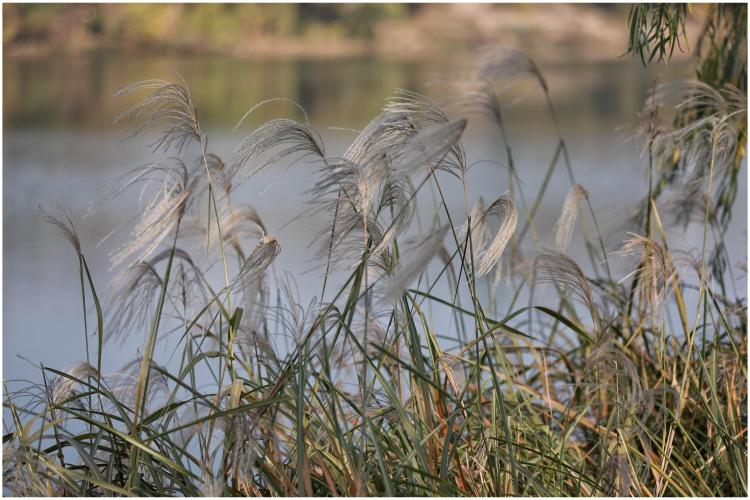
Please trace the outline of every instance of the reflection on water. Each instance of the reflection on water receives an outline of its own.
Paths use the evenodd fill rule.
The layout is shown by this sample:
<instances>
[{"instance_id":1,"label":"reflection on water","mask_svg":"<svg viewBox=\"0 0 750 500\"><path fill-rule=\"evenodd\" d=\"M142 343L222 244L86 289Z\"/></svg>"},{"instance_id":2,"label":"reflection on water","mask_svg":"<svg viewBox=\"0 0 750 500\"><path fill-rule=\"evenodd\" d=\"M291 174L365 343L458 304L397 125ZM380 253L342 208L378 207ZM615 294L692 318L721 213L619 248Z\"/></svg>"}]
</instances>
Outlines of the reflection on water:
<instances>
[{"instance_id":1,"label":"reflection on water","mask_svg":"<svg viewBox=\"0 0 750 500\"><path fill-rule=\"evenodd\" d=\"M92 57L4 61L4 320L4 378L28 377L31 369L18 355L60 368L82 358L82 325L77 262L61 236L37 217L37 204L52 209L58 204L69 206L80 215L95 192L111 179L150 158L143 142L119 144L111 120L127 103L112 97L116 90L131 81L155 77L170 78L174 68L188 81L212 150L225 157L244 136L228 132L245 111L259 101L277 96L292 98L305 108L312 124L320 131L329 154L341 154L353 134L329 127L360 128L377 113L394 88L401 87L425 93L439 101L449 101L449 85L466 68L454 62L399 63L368 60L250 62L218 57L147 59ZM614 247L621 240L623 216L644 194L643 163L623 127L634 121L645 94L657 74L627 60L611 64L575 65L542 65L571 154L577 178L588 190ZM294 220L306 208L303 194L315 180L313 167L302 164L273 167L237 192L235 200L253 204L283 245L276 271L292 273L307 299L317 291L315 268L313 238L323 225L322 218ZM521 182L529 198L538 190L556 144L556 136L538 88L523 80L507 91L509 134ZM127 236L119 235L97 247L95 243L134 214L135 194L78 223L98 289L103 295L110 275L107 253ZM477 163L468 176L470 201L481 195L490 201L507 189L507 171L493 163ZM482 123L470 125L465 141L470 163L488 159L502 164L505 157L495 129ZM552 178L536 219L543 241L552 242L551 231L570 183L560 170ZM730 250L733 261L745 260L746 218L740 209L735 217ZM115 368L131 357L142 341L138 337L121 349L107 349L104 362ZM673 230L670 246L689 248L700 242L700 230ZM290 106L276 103L259 109L250 120L252 124L294 111ZM454 180L448 190L448 204L458 213L464 212L463 192ZM658 67L662 79L689 75L689 67ZM746 206L745 181L736 204ZM582 243L575 242L572 252L582 252ZM431 210L430 194L422 206Z\"/></svg>"}]
</instances>

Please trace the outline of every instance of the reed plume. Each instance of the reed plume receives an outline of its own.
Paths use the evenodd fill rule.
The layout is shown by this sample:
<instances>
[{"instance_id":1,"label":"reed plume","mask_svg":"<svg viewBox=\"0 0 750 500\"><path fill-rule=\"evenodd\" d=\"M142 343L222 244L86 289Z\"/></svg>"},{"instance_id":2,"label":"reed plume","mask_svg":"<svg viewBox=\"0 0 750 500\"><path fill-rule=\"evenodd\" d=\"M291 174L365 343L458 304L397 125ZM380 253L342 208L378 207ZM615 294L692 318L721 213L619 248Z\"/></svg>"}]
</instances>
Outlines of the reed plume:
<instances>
[{"instance_id":1,"label":"reed plume","mask_svg":"<svg viewBox=\"0 0 750 500\"><path fill-rule=\"evenodd\" d=\"M580 184L575 184L570 190L566 196L560 216L555 226L555 244L557 251L564 253L569 247L579 209L580 203L589 196L587 192Z\"/></svg>"},{"instance_id":2,"label":"reed plume","mask_svg":"<svg viewBox=\"0 0 750 500\"><path fill-rule=\"evenodd\" d=\"M389 275L384 281L381 293L384 301L391 302L398 299L406 290L409 284L422 273L430 261L440 250L442 241L450 226L445 225L436 229L425 237L418 239L415 245L402 255Z\"/></svg>"},{"instance_id":3,"label":"reed plume","mask_svg":"<svg viewBox=\"0 0 750 500\"><path fill-rule=\"evenodd\" d=\"M174 147L179 153L191 141L201 142L201 132L197 117L197 111L192 102L190 93L186 86L162 80L153 79L136 82L128 85L117 92L115 96L122 96L132 93L150 90L151 94L132 107L115 117L114 123L124 122L127 138L132 138L151 128L160 128L160 137L151 145L155 151L162 148L165 152Z\"/></svg>"},{"instance_id":4,"label":"reed plume","mask_svg":"<svg viewBox=\"0 0 750 500\"><path fill-rule=\"evenodd\" d=\"M487 274L499 261L505 248L513 234L516 228L518 215L512 197L507 192L490 205L482 218L494 217L500 221L500 226L493 240L485 249L481 249L478 255L479 262L475 274L477 278Z\"/></svg>"}]
</instances>

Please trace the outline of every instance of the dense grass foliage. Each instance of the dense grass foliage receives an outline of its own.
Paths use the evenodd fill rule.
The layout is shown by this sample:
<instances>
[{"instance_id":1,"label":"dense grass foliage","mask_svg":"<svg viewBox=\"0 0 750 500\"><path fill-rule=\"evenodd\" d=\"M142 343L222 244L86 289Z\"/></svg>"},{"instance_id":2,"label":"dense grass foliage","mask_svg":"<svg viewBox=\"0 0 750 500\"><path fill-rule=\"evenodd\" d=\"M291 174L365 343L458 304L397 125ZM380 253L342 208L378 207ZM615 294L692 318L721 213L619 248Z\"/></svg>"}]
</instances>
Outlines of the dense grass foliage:
<instances>
[{"instance_id":1,"label":"dense grass foliage","mask_svg":"<svg viewBox=\"0 0 750 500\"><path fill-rule=\"evenodd\" d=\"M42 366L40 383L5 388L4 487L13 494L56 495L562 495L747 495L747 306L745 293L735 291L733 270L711 265L714 249L726 252L713 197L743 142L746 96L733 87L715 89L700 82L667 83L655 89L645 108L640 134L649 181L637 232L618 242L603 241L596 215L597 193L587 191L561 133L543 74L534 62L519 52L498 48L483 53L447 108L410 91L398 91L340 158L328 155L317 132L305 121L280 118L256 127L225 159L210 149L186 84L155 80L134 83L121 91L143 99L116 118L129 135L154 133L153 151L165 157L123 175L94 199L92 210L129 188L141 188L140 206L128 241L112 255L119 272L108 300L100 299L71 217L43 214L74 244L84 304L86 361L65 370ZM311 212L327 214L328 225L319 233L320 292L312 303L303 302L292 281L274 273L274 261L285 244L269 233L259 213L236 196L236 188L277 163L302 160L317 167L319 179L309 192ZM530 196L518 180L498 89L507 78L528 78L546 98L560 138L539 192ZM464 210L450 211L444 196L448 189L468 193L466 156L461 141L467 119L491 121L507 155L499 161L508 167L507 190L490 203L465 197ZM689 216L705 229L693 253L670 251L667 226L687 208L654 202L655 158L676 143L689 152L702 175L674 185L691 192ZM553 235L540 235L534 218L554 170L563 169L571 186ZM116 348L118 339L135 334L145 339L139 357L119 370L102 365L102 350ZM676 105L701 105L700 117L684 122L670 120ZM567 254L571 241L583 239L590 262L587 270ZM417 197L430 189L434 195L432 210L417 206ZM154 356L158 343L172 346L175 354L162 360ZM633 272L617 274L612 263L631 262Z\"/></svg>"}]
</instances>

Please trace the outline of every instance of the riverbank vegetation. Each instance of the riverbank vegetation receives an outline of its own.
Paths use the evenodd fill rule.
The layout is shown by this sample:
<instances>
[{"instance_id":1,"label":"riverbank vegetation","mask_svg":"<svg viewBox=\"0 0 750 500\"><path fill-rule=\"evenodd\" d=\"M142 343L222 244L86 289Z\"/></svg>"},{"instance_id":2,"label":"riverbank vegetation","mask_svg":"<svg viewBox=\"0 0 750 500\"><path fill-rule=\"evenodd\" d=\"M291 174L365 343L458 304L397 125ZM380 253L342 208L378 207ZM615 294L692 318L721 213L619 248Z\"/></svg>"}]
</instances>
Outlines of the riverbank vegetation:
<instances>
[{"instance_id":1,"label":"riverbank vegetation","mask_svg":"<svg viewBox=\"0 0 750 500\"><path fill-rule=\"evenodd\" d=\"M624 5L579 5L405 4L342 4L75 4L5 5L3 14L5 55L17 57L85 54L95 52L150 55L161 54L220 54L246 58L327 58L375 56L392 59L409 59L453 55L465 57L481 45L496 44L523 46L534 55L547 61L572 60L610 60L622 55L626 36L621 26L627 21L628 7ZM686 29L696 37L706 15L704 6L695 5L686 18ZM677 49L675 56L684 55Z\"/></svg>"},{"instance_id":2,"label":"riverbank vegetation","mask_svg":"<svg viewBox=\"0 0 750 500\"><path fill-rule=\"evenodd\" d=\"M745 152L747 111L746 78L715 85L702 79L659 83L648 95L637 133L647 177L643 201L627 222L636 229L623 241L604 241L595 208L603 203L576 171L541 68L520 51L495 47L480 52L470 74L456 76L455 97L445 105L408 90L397 90L341 157L332 157L300 108L288 101L290 114L252 127L253 109L237 125L252 129L232 152L214 151L201 128L199 109L182 79L136 81L117 93L134 104L114 119L128 137L150 136L155 161L125 173L94 198L90 211L133 188L141 193L127 242L112 253L118 274L107 297L96 286L71 214L41 212L72 244L83 306L82 361L71 367L40 367L40 381L5 384L4 487L16 495L195 495L690 496L747 496L747 295L735 285L747 264L728 262L724 237ZM318 178L308 191L310 213L326 213L328 222L311 246L321 278L316 299L302 298L292 279L278 274L273 263L286 244L271 234L250 200L237 199L235 189L268 168L290 161L304 161L317 168ZM509 78L525 78L546 100L558 141L545 178L561 170L568 186L553 235L540 234L534 216L549 182L531 194L518 179L500 88ZM506 154L495 161L507 170L507 183L492 200L470 199L462 134L472 119L490 123ZM102 351L133 335L143 337L143 349L124 367L102 366ZM668 229L698 224L703 234L691 252L673 250ZM450 211L444 195L448 190L464 192L464 210ZM581 263L568 252L574 240L585 242ZM157 358L157 345L169 345L172 356ZM428 210L416 203L425 194L434 201ZM624 274L614 270L614 261L630 266Z\"/></svg>"}]
</instances>

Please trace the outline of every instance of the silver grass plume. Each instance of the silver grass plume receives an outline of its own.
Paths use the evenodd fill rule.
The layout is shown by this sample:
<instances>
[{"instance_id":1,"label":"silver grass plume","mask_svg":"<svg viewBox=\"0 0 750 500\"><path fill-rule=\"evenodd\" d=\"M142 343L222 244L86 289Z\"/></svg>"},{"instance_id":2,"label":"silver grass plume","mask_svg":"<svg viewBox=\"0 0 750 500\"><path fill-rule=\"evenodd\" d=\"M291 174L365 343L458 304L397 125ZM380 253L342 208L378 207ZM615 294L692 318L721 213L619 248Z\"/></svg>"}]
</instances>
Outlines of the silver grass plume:
<instances>
[{"instance_id":1,"label":"silver grass plume","mask_svg":"<svg viewBox=\"0 0 750 500\"><path fill-rule=\"evenodd\" d=\"M411 248L403 251L400 258L396 264L395 268L385 280L382 286L382 295L385 301L391 302L399 298L405 291L410 283L422 273L431 260L440 250L442 246L442 241L449 227L448 224L438 228Z\"/></svg>"},{"instance_id":2,"label":"silver grass plume","mask_svg":"<svg viewBox=\"0 0 750 500\"><path fill-rule=\"evenodd\" d=\"M136 387L138 382L141 359L134 359L117 372L107 375L105 378L110 391L120 405L129 408L133 408L136 402ZM148 392L145 396L144 400L146 404L146 416L150 413L149 407L154 406L154 401L159 394L165 399L169 397L170 392L169 387L169 379L154 363L150 368L149 377Z\"/></svg>"},{"instance_id":3,"label":"silver grass plume","mask_svg":"<svg viewBox=\"0 0 750 500\"><path fill-rule=\"evenodd\" d=\"M367 167L374 163L382 163L390 167L396 164L396 159L401 156L404 160L401 164L410 165L415 161L425 161L424 155L419 155L419 149L424 150L425 143L444 144L448 141L463 127L460 120L452 122L446 114L434 101L417 93L397 88L396 94L390 98L382 113L370 122L345 152L344 158ZM446 152L439 152L427 159L433 167L451 172L464 171L466 163L464 150L456 138ZM408 160L413 153L408 153L409 148L417 151L416 160ZM413 139L424 129L433 129L432 133L425 132L419 138Z\"/></svg>"},{"instance_id":4,"label":"silver grass plume","mask_svg":"<svg viewBox=\"0 0 750 500\"><path fill-rule=\"evenodd\" d=\"M381 241L372 251L372 255L380 255L388 249L396 237L407 230L416 212L416 190L408 176L401 173L393 172L383 181L378 199L375 217L387 228L382 236Z\"/></svg>"},{"instance_id":5,"label":"silver grass plume","mask_svg":"<svg viewBox=\"0 0 750 500\"><path fill-rule=\"evenodd\" d=\"M318 236L324 239L323 253L331 251L335 263L352 262L356 265L368 249L368 262L384 270L390 260L388 250L393 241L408 228L416 210L416 191L408 176L423 166L454 171L464 169L465 161L463 150L458 142L466 125L465 120L451 120L432 100L413 92L398 90L395 96L391 98L381 114L370 122L350 146L341 159L327 159L321 170L321 179L310 192L314 198L313 204L328 211L331 216L331 227Z\"/></svg>"},{"instance_id":6,"label":"silver grass plume","mask_svg":"<svg viewBox=\"0 0 750 500\"><path fill-rule=\"evenodd\" d=\"M484 214L484 218L493 217L499 219L500 225L495 237L486 249L481 249L478 255L479 262L478 263L475 276L478 278L486 274L493 269L500 259L504 250L513 234L516 228L518 215L513 199L509 192L506 192L491 205Z\"/></svg>"},{"instance_id":7,"label":"silver grass plume","mask_svg":"<svg viewBox=\"0 0 750 500\"><path fill-rule=\"evenodd\" d=\"M618 255L638 255L641 263L640 268L633 273L638 273L638 285L637 289L640 299L648 311L656 312L661 302L671 289L673 280L677 277L677 272L671 256L665 248L653 239L632 233L625 240L622 248L618 251Z\"/></svg>"},{"instance_id":8,"label":"silver grass plume","mask_svg":"<svg viewBox=\"0 0 750 500\"><path fill-rule=\"evenodd\" d=\"M566 196L560 216L555 226L555 241L556 249L560 252L566 252L569 247L579 209L580 203L589 196L587 192L580 184L575 184L570 190Z\"/></svg>"},{"instance_id":9,"label":"silver grass plume","mask_svg":"<svg viewBox=\"0 0 750 500\"><path fill-rule=\"evenodd\" d=\"M63 234L73 247L79 259L82 255L80 239L76 228L72 221L72 216L69 209L61 209L65 218L57 217L47 212L39 205L39 212L42 219L43 220L57 227Z\"/></svg>"},{"instance_id":10,"label":"silver grass plume","mask_svg":"<svg viewBox=\"0 0 750 500\"><path fill-rule=\"evenodd\" d=\"M474 116L479 116L492 121L503 131L505 130L502 107L498 94L498 82L519 75L528 75L537 80L543 91L547 94L547 84L535 63L523 53L514 49L499 46L486 48L479 52L474 62L473 69L469 77L458 81L457 90L459 97L455 104L460 109Z\"/></svg>"},{"instance_id":11,"label":"silver grass plume","mask_svg":"<svg viewBox=\"0 0 750 500\"><path fill-rule=\"evenodd\" d=\"M603 338L587 359L576 386L588 395L605 391L608 408L607 422L602 424L617 430L622 439L629 440L636 437L646 441L659 430L670 414L674 412L678 396L677 390L662 382L649 390L647 381L642 379L637 368L626 354L609 338ZM592 403L597 407L599 398L594 397Z\"/></svg>"},{"instance_id":12,"label":"silver grass plume","mask_svg":"<svg viewBox=\"0 0 750 500\"><path fill-rule=\"evenodd\" d=\"M125 339L128 335L145 330L155 310L156 304L162 285L162 280L155 266L169 257L172 249L165 249L151 259L139 262L123 271L112 281L107 318L108 339ZM170 301L194 298L195 303L206 297L202 282L201 272L195 265L187 252L178 248L175 252L175 258L187 265L187 271L180 272L179 266L175 271L177 279L171 281L168 297Z\"/></svg>"},{"instance_id":13,"label":"silver grass plume","mask_svg":"<svg viewBox=\"0 0 750 500\"><path fill-rule=\"evenodd\" d=\"M467 123L466 119L456 119L440 125L424 128L420 130L405 141L403 148L393 160L394 170L408 175L416 171L419 167L432 165L443 166L445 156L454 149L465 129Z\"/></svg>"},{"instance_id":14,"label":"silver grass plume","mask_svg":"<svg viewBox=\"0 0 750 500\"><path fill-rule=\"evenodd\" d=\"M66 400L75 395L77 389L80 385L81 381L85 382L89 378L97 378L97 370L92 366L85 362L79 362L64 370L65 376L59 375L50 382L48 389L50 402L54 405L62 405Z\"/></svg>"},{"instance_id":15,"label":"silver grass plume","mask_svg":"<svg viewBox=\"0 0 750 500\"><path fill-rule=\"evenodd\" d=\"M552 283L580 299L590 312L595 323L598 322L598 314L589 282L576 262L569 257L559 252L549 251L537 256L534 263L536 271L536 282L541 283Z\"/></svg>"},{"instance_id":16,"label":"silver grass plume","mask_svg":"<svg viewBox=\"0 0 750 500\"><path fill-rule=\"evenodd\" d=\"M326 160L325 165L319 170L320 178L309 192L313 197L313 204L323 209L332 210L338 206L338 210L356 214L364 220L373 212L381 185L389 173L382 165L374 165L366 167L345 158L332 158Z\"/></svg>"},{"instance_id":17,"label":"silver grass plume","mask_svg":"<svg viewBox=\"0 0 750 500\"><path fill-rule=\"evenodd\" d=\"M245 261L235 278L231 288L234 291L243 289L249 286L256 284L281 251L281 247L276 238L271 235L264 235L259 241L254 249Z\"/></svg>"},{"instance_id":18,"label":"silver grass plume","mask_svg":"<svg viewBox=\"0 0 750 500\"><path fill-rule=\"evenodd\" d=\"M390 120L388 129L398 137L396 153L391 156L395 158L404 155L410 141L412 146L420 147L420 141L415 141L415 137L424 129L433 129L433 144L441 150L430 152L433 156L429 160L434 168L454 173L466 171L466 159L463 147L458 141L466 125L465 121L460 119L450 120L447 114L432 100L418 93L398 88L395 95L390 98L383 112ZM423 133L421 141L425 141L427 133ZM442 149L450 145L446 151Z\"/></svg>"},{"instance_id":19,"label":"silver grass plume","mask_svg":"<svg viewBox=\"0 0 750 500\"><path fill-rule=\"evenodd\" d=\"M88 210L88 214L94 213L103 203L108 202L122 194L126 190L136 185L142 185L140 193L141 206L137 221L131 233L131 238L111 254L112 268L121 266L134 256L133 263L144 261L151 253L157 249L164 239L175 231L179 222L191 204L196 178L190 176L187 167L180 159L171 158L168 163L158 163L148 164L130 171L102 189L92 201Z\"/></svg>"},{"instance_id":20,"label":"silver grass plume","mask_svg":"<svg viewBox=\"0 0 750 500\"><path fill-rule=\"evenodd\" d=\"M348 159L327 159L321 171L321 178L309 192L313 199L312 204L315 211L326 210L330 216L330 226L319 233L318 239L322 239L321 257L325 257L330 249L335 267L340 268L359 263L367 247L371 249L370 256L377 258L387 252L388 247L394 238L408 227L414 214L414 188L407 176L388 172L384 164L372 164L366 168ZM388 226L387 234L383 233L383 224Z\"/></svg>"},{"instance_id":21,"label":"silver grass plume","mask_svg":"<svg viewBox=\"0 0 750 500\"><path fill-rule=\"evenodd\" d=\"M269 306L270 293L267 276L263 273L258 279L242 287L241 302L243 309L243 314L237 332L236 342L243 357L246 361L256 357L262 357L267 364L276 358L276 354L265 329L266 313Z\"/></svg>"},{"instance_id":22,"label":"silver grass plume","mask_svg":"<svg viewBox=\"0 0 750 500\"><path fill-rule=\"evenodd\" d=\"M282 279L278 280L282 299L279 303L277 310L283 311L284 314L279 314L278 324L282 332L293 341L295 347L300 346L313 324L319 319L321 310L315 296L305 307L301 302L299 288L293 276L286 272Z\"/></svg>"},{"instance_id":23,"label":"silver grass plume","mask_svg":"<svg viewBox=\"0 0 750 500\"><path fill-rule=\"evenodd\" d=\"M658 84L649 94L644 105L645 109L650 110L655 109L659 111L673 107L696 116L708 117L732 113L746 109L747 105L746 97L735 87L728 85L719 90L704 82L697 80L684 79Z\"/></svg>"},{"instance_id":24,"label":"silver grass plume","mask_svg":"<svg viewBox=\"0 0 750 500\"><path fill-rule=\"evenodd\" d=\"M364 257L365 253L369 249L367 261L368 267L368 275L375 267L379 272L390 269L389 264L392 260L388 246L390 241L395 237L395 230L385 235L380 223L375 219L369 216L366 221L358 214L347 210L343 210L338 213L335 221L331 221L329 228L321 231L317 237L323 241L318 254L321 258L326 258L330 249L331 253L331 268L336 269L350 269L359 265ZM334 227L336 231L331 231L330 227Z\"/></svg>"},{"instance_id":25,"label":"silver grass plume","mask_svg":"<svg viewBox=\"0 0 750 500\"><path fill-rule=\"evenodd\" d=\"M490 234L489 224L484 216L486 211L483 197L480 197L471 209L469 218L472 224L471 229L471 234L472 246L476 249L483 249L489 240ZM459 228L458 235L459 241L465 241L469 227L469 220Z\"/></svg>"},{"instance_id":26,"label":"silver grass plume","mask_svg":"<svg viewBox=\"0 0 750 500\"><path fill-rule=\"evenodd\" d=\"M644 388L637 369L630 359L609 339L603 339L600 343L587 358L579 384L586 394L594 394L602 389L609 393L607 400L613 406L608 422L613 428L630 433L630 428L634 423L630 420L644 395Z\"/></svg>"},{"instance_id":27,"label":"silver grass plume","mask_svg":"<svg viewBox=\"0 0 750 500\"><path fill-rule=\"evenodd\" d=\"M243 243L247 240L257 240L267 233L266 227L261 217L255 208L248 204L226 204L220 212L220 225L224 243L235 249L239 257L244 260ZM219 247L219 231L209 227L205 215L200 214L185 221L184 227L181 231L181 237L194 236L201 236L200 248L210 254Z\"/></svg>"},{"instance_id":28,"label":"silver grass plume","mask_svg":"<svg viewBox=\"0 0 750 500\"><path fill-rule=\"evenodd\" d=\"M399 355L395 351L395 345L386 343L388 331L383 325L383 320L387 323L393 311L388 309L377 311L357 305L349 323L346 328L349 334L356 338L365 351L367 356L377 356L380 348L386 349L395 355ZM350 340L345 337L335 344L327 346L329 352L320 352L321 355L327 356L331 365L336 367L338 373L345 381L350 372L365 361L365 353ZM338 324L344 325L349 322L337 316L337 311L332 310L325 319L327 328L333 328Z\"/></svg>"},{"instance_id":29,"label":"silver grass plume","mask_svg":"<svg viewBox=\"0 0 750 500\"><path fill-rule=\"evenodd\" d=\"M250 133L233 152L226 164L226 174L225 179L232 179L235 187L270 165L288 157L295 157L297 160L308 157L323 159L325 154L321 139L315 130L307 124L301 124L289 119L279 118L265 123Z\"/></svg>"},{"instance_id":30,"label":"silver grass plume","mask_svg":"<svg viewBox=\"0 0 750 500\"><path fill-rule=\"evenodd\" d=\"M222 198L230 193L233 187L231 178L224 162L219 156L213 153L207 153L196 158L193 169L192 174L197 180L196 190L196 196L203 196L207 194L209 187L214 188L215 196Z\"/></svg>"},{"instance_id":31,"label":"silver grass plume","mask_svg":"<svg viewBox=\"0 0 750 500\"><path fill-rule=\"evenodd\" d=\"M180 152L192 139L201 142L201 133L195 106L193 105L189 90L183 85L162 80L153 79L132 83L118 91L115 95L119 96L142 91L151 91L150 95L129 109L115 117L114 123L126 122L127 137L131 138L151 128L161 128L161 136L151 145L156 150L162 148L165 152L174 146Z\"/></svg>"},{"instance_id":32,"label":"silver grass plume","mask_svg":"<svg viewBox=\"0 0 750 500\"><path fill-rule=\"evenodd\" d=\"M474 78L460 82L458 87L459 99L457 102L458 107L468 113L489 119L498 124L501 128L503 127L502 108L493 83L484 78L475 75Z\"/></svg>"},{"instance_id":33,"label":"silver grass plume","mask_svg":"<svg viewBox=\"0 0 750 500\"><path fill-rule=\"evenodd\" d=\"M650 146L658 166L669 169L671 176L677 175L676 179L690 190L704 187L710 183L713 191L724 191L730 177L726 175L733 167L738 146L738 137L747 115L747 99L737 88L728 85L721 89L715 89L706 83L695 80L678 80L659 85L650 92L641 115L642 122L636 135L646 139L645 147ZM679 113L679 119L672 128L655 124L665 112ZM681 168L672 174L673 164L679 164Z\"/></svg>"},{"instance_id":34,"label":"silver grass plume","mask_svg":"<svg viewBox=\"0 0 750 500\"><path fill-rule=\"evenodd\" d=\"M518 75L528 74L536 80L545 93L549 90L546 81L534 61L521 51L511 48L502 46L486 47L480 51L477 57L474 72L474 79L493 82Z\"/></svg>"}]
</instances>

